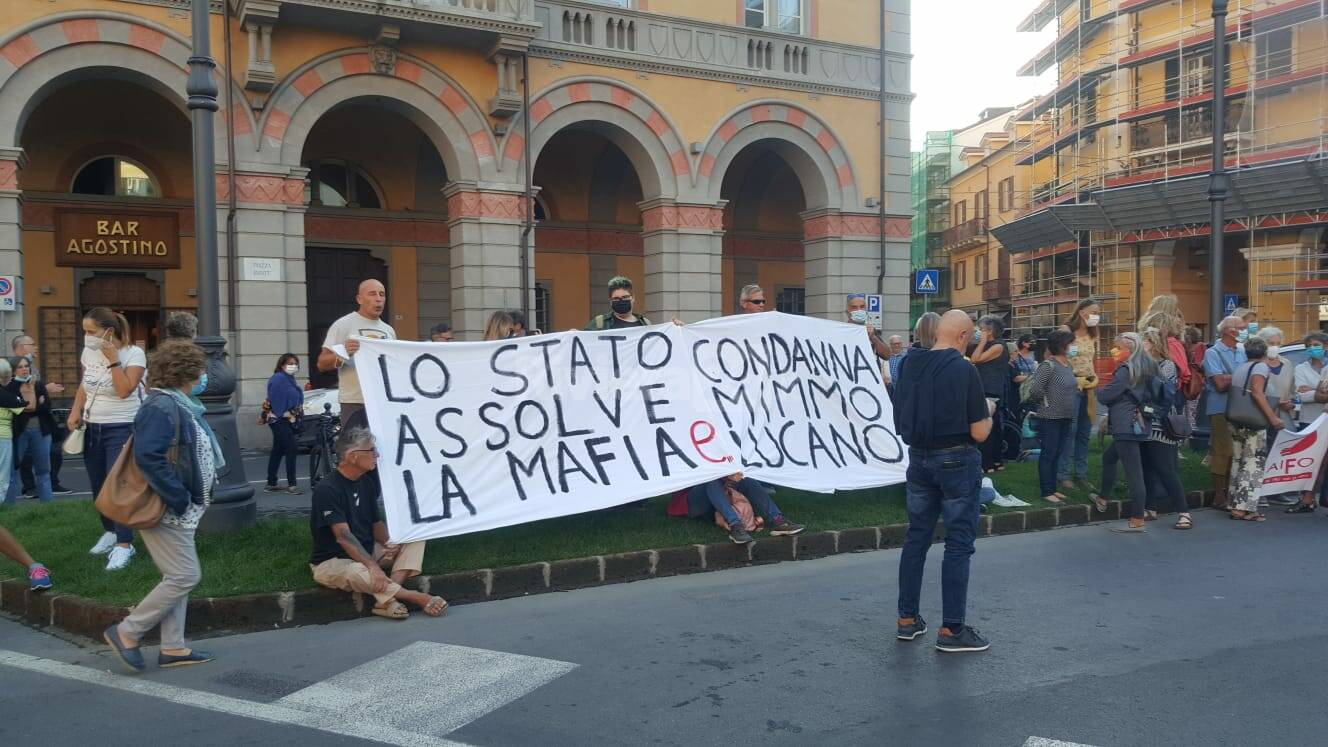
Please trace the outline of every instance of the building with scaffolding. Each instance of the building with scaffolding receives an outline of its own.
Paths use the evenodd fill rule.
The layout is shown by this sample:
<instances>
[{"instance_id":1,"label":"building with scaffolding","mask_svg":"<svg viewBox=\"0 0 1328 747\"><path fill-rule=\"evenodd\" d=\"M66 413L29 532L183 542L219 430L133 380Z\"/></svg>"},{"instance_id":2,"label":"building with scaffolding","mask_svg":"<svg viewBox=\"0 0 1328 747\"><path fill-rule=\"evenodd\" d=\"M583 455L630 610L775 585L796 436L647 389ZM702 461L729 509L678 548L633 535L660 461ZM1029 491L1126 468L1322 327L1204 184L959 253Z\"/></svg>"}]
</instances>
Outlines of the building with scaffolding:
<instances>
[{"instance_id":1,"label":"building with scaffolding","mask_svg":"<svg viewBox=\"0 0 1328 747\"><path fill-rule=\"evenodd\" d=\"M1027 127L1027 137L1012 138L1016 171L1026 172L1027 192L1014 198L1025 205L1014 219L990 229L1013 259L1013 328L1041 335L1061 321L1076 302L1091 295L1103 304L1105 333L1131 327L1154 294L1175 293L1192 323L1208 334L1209 203L1206 196L1213 135L1214 45L1210 0L1042 0L1018 28L1034 32L1056 22L1058 38L1019 71L1032 76L1057 68L1056 89L1021 110L1014 119ZM1232 181L1227 206L1224 294L1259 312L1261 323L1281 326L1292 338L1328 325L1323 293L1328 292L1328 160L1324 156L1328 71L1328 3L1324 0L1231 0L1225 34L1229 63L1220 85L1228 103L1225 148Z\"/></svg>"},{"instance_id":2,"label":"building with scaffolding","mask_svg":"<svg viewBox=\"0 0 1328 747\"><path fill-rule=\"evenodd\" d=\"M922 150L912 152L911 191L913 209L911 255L912 270L932 268L941 270L938 293L929 297L913 296L911 302L910 326L924 310L942 311L952 307L951 290L954 286L949 258L945 246L947 231L968 219L958 219L950 195L951 177L965 168L965 152L980 146L990 132L1003 130L1014 111L1013 107L993 107L982 111L977 122L962 129L926 132Z\"/></svg>"}]
</instances>

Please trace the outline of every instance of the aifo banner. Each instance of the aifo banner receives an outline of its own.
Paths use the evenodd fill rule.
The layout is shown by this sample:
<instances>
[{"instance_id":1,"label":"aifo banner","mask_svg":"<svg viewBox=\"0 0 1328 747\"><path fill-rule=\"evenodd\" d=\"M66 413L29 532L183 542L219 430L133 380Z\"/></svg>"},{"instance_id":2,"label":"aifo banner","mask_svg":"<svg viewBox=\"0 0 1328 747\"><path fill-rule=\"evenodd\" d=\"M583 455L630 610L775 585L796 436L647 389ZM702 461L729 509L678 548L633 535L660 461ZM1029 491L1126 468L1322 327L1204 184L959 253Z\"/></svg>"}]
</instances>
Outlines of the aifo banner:
<instances>
[{"instance_id":1,"label":"aifo banner","mask_svg":"<svg viewBox=\"0 0 1328 747\"><path fill-rule=\"evenodd\" d=\"M776 484L823 492L902 483L907 464L877 363L861 327L774 313L720 319L695 325L563 333L490 342L422 343L364 340L355 358L365 396L367 417L380 451L379 469L390 536L397 542L456 535L609 507L678 490L740 471Z\"/></svg>"},{"instance_id":2,"label":"aifo banner","mask_svg":"<svg viewBox=\"0 0 1328 747\"><path fill-rule=\"evenodd\" d=\"M1259 490L1260 497L1312 490L1325 459L1325 454L1328 450L1328 414L1320 416L1303 430L1297 431L1286 429L1280 431L1270 449L1264 468L1264 474Z\"/></svg>"}]
</instances>

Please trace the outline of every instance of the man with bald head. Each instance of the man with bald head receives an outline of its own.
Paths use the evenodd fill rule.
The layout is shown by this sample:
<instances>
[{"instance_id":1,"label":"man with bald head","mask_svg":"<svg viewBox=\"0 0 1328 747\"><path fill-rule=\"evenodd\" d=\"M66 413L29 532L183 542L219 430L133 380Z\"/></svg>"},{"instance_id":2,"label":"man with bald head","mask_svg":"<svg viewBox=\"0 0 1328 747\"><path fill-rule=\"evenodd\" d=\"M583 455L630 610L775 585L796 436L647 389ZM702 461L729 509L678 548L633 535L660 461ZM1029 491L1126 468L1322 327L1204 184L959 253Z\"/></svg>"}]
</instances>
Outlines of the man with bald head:
<instances>
[{"instance_id":1,"label":"man with bald head","mask_svg":"<svg viewBox=\"0 0 1328 747\"><path fill-rule=\"evenodd\" d=\"M937 635L936 648L944 652L974 652L989 649L989 644L975 629L965 624L969 568L979 521L979 490L982 478L980 444L990 436L992 428L991 412L977 368L962 356L973 336L973 323L964 311L951 310L940 318L933 347L911 350L901 363L893 401L896 428L909 449L906 491L909 525L900 560L897 638L908 642L927 632L927 624L919 613L921 587L926 558L938 518L944 518L946 534L942 574L943 623Z\"/></svg>"},{"instance_id":2,"label":"man with bald head","mask_svg":"<svg viewBox=\"0 0 1328 747\"><path fill-rule=\"evenodd\" d=\"M330 326L317 360L318 370L325 372L338 371L340 418L343 429L356 425L368 427L364 412L364 398L355 368L354 357L359 348L361 339L398 339L394 329L381 319L386 305L386 290L382 283L373 278L360 283L356 297L357 310L342 317ZM350 360L343 360L333 352L333 346L344 345Z\"/></svg>"}]
</instances>

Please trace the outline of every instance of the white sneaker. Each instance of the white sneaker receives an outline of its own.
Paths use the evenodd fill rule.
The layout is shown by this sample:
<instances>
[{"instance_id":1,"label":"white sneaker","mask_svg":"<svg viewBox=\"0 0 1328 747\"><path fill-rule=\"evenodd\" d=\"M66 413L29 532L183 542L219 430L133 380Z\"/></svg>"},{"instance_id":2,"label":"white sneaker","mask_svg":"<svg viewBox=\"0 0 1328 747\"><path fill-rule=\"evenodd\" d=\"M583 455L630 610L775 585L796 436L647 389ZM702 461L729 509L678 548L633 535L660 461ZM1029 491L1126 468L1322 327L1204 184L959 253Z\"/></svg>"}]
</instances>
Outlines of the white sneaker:
<instances>
[{"instance_id":1,"label":"white sneaker","mask_svg":"<svg viewBox=\"0 0 1328 747\"><path fill-rule=\"evenodd\" d=\"M104 532L98 541L88 552L93 555L103 555L109 553L116 544L116 534L113 532Z\"/></svg>"},{"instance_id":2,"label":"white sneaker","mask_svg":"<svg viewBox=\"0 0 1328 747\"><path fill-rule=\"evenodd\" d=\"M111 571L120 570L126 567L131 559L136 553L135 547L131 546L127 548L116 545L110 552L108 561L105 571Z\"/></svg>"}]
</instances>

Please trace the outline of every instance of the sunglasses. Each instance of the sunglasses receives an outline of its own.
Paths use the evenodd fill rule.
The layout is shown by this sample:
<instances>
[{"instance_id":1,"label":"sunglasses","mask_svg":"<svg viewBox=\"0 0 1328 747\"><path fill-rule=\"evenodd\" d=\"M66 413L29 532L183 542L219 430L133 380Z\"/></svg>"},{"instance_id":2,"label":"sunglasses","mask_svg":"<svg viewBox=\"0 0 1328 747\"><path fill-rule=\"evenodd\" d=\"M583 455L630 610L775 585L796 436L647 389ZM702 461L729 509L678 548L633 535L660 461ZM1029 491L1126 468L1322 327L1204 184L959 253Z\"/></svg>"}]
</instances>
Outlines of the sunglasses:
<instances>
[{"instance_id":1,"label":"sunglasses","mask_svg":"<svg viewBox=\"0 0 1328 747\"><path fill-rule=\"evenodd\" d=\"M375 448L368 449L359 449L353 450L349 453L369 453L378 456L380 452Z\"/></svg>"},{"instance_id":2,"label":"sunglasses","mask_svg":"<svg viewBox=\"0 0 1328 747\"><path fill-rule=\"evenodd\" d=\"M765 299L749 299L744 303L749 303L755 305L765 305L766 301Z\"/></svg>"}]
</instances>

